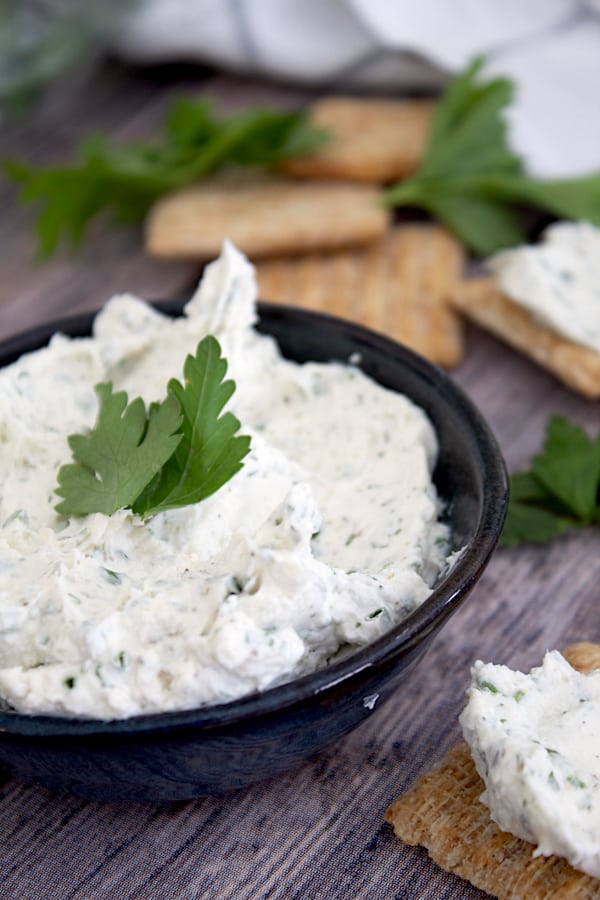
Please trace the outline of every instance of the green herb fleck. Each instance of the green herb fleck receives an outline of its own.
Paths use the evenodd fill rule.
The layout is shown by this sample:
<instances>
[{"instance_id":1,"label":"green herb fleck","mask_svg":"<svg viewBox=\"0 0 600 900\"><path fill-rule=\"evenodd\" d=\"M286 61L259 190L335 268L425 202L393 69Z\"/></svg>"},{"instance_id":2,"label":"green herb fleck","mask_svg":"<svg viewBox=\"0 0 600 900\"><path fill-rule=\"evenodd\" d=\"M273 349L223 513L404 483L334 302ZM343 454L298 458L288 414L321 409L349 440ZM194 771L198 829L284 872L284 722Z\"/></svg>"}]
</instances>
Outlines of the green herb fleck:
<instances>
[{"instance_id":1,"label":"green herb fleck","mask_svg":"<svg viewBox=\"0 0 600 900\"><path fill-rule=\"evenodd\" d=\"M499 692L498 688L492 683L486 680L478 680L477 683L478 688L482 690L486 690L494 694L500 693Z\"/></svg>"},{"instance_id":2,"label":"green herb fleck","mask_svg":"<svg viewBox=\"0 0 600 900\"><path fill-rule=\"evenodd\" d=\"M367 619L371 620L376 618L380 616L383 612L383 608L378 608L367 615Z\"/></svg>"},{"instance_id":3,"label":"green herb fleck","mask_svg":"<svg viewBox=\"0 0 600 900\"><path fill-rule=\"evenodd\" d=\"M68 676L64 678L63 683L65 687L69 689L73 689L75 686L76 682L76 678L73 676Z\"/></svg>"},{"instance_id":4,"label":"green herb fleck","mask_svg":"<svg viewBox=\"0 0 600 900\"><path fill-rule=\"evenodd\" d=\"M580 789L585 789L587 786L585 782L575 775L569 775L566 780L572 785Z\"/></svg>"},{"instance_id":5,"label":"green herb fleck","mask_svg":"<svg viewBox=\"0 0 600 900\"><path fill-rule=\"evenodd\" d=\"M518 703L525 697L525 691L520 689L518 689L514 694L513 696L515 701Z\"/></svg>"},{"instance_id":6,"label":"green herb fleck","mask_svg":"<svg viewBox=\"0 0 600 900\"><path fill-rule=\"evenodd\" d=\"M122 579L120 575L116 572L110 569L102 567L102 572L105 580L112 584L121 584Z\"/></svg>"},{"instance_id":7,"label":"green herb fleck","mask_svg":"<svg viewBox=\"0 0 600 900\"><path fill-rule=\"evenodd\" d=\"M551 788L556 791L560 791L560 786L555 776L553 771L551 771L548 776L548 783Z\"/></svg>"}]
</instances>

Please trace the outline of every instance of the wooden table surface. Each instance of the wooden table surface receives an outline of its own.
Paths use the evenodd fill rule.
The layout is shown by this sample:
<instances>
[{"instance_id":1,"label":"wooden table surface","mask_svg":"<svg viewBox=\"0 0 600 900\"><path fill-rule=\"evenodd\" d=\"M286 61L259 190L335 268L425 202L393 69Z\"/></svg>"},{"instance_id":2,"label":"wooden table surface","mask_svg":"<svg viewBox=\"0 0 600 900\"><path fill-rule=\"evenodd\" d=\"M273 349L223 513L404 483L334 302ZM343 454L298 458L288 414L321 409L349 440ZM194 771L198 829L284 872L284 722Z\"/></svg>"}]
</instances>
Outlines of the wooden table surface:
<instances>
[{"instance_id":1,"label":"wooden table surface","mask_svg":"<svg viewBox=\"0 0 600 900\"><path fill-rule=\"evenodd\" d=\"M294 771L255 787L223 797L156 805L89 802L9 780L0 787L0 830L3 836L2 898L237 898L477 898L486 895L438 869L422 850L403 846L383 819L386 806L459 737L457 721L472 661L477 657L526 669L539 663L545 650L583 639L600 641L598 531L589 529L544 546L498 551L471 597L446 626L399 695L352 734ZM15 207L12 188L0 184L0 339L62 314L99 307L113 292L130 291L152 300L183 293L196 282L195 265L159 263L144 256L138 228L108 231L95 228L80 254L40 265L33 262L32 213ZM122 140L154 131L170 98L181 89L214 97L221 111L230 111L261 102L290 108L316 93L207 71L129 71L116 64L106 64L85 82L58 93L22 122L1 125L0 153L43 162L67 158L78 138L99 128ZM479 331L470 330L465 361L453 375L481 409L496 434L511 470L525 465L540 444L549 414L565 414L596 433L600 428L600 404L580 399L530 362Z\"/></svg>"}]
</instances>

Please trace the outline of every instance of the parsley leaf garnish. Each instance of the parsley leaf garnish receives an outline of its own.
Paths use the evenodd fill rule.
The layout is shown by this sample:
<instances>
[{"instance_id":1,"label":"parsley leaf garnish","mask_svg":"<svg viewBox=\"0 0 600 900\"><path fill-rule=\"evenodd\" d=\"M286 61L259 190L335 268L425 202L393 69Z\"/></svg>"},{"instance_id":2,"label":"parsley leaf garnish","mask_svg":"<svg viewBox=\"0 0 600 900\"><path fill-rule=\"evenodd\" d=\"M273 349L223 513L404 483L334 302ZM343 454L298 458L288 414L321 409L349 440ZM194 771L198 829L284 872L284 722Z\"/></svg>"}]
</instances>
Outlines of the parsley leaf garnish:
<instances>
[{"instance_id":1,"label":"parsley leaf garnish","mask_svg":"<svg viewBox=\"0 0 600 900\"><path fill-rule=\"evenodd\" d=\"M510 496L508 512L500 543L505 547L525 542L546 542L570 529L600 522L600 434L592 441L582 429L562 417L554 416L548 423L542 452L533 458L530 470L513 474L510 480Z\"/></svg>"},{"instance_id":2,"label":"parsley leaf garnish","mask_svg":"<svg viewBox=\"0 0 600 900\"><path fill-rule=\"evenodd\" d=\"M525 238L514 204L526 204L562 218L584 220L600 226L600 172L580 179L544 180L529 177L525 172L522 160L508 148L504 112L513 99L514 85L509 79L495 78L485 81L479 78L484 59L478 58L449 85L436 110L423 160L415 175L390 187L384 194L384 201L391 206L410 206L422 208L441 221L476 254L487 255L501 248L523 243Z\"/></svg>"},{"instance_id":3,"label":"parsley leaf garnish","mask_svg":"<svg viewBox=\"0 0 600 900\"><path fill-rule=\"evenodd\" d=\"M100 383L95 388L99 403L99 412L94 429L88 434L69 435L68 442L76 462L62 466L59 471L57 494L64 498L56 507L60 513L82 515L95 512L111 515L119 508L132 506L145 487L157 474L174 452L181 439L177 431L181 423L181 415L176 400L169 395L162 404L154 404L147 415L143 399L137 398L127 405L127 392L113 392L112 383Z\"/></svg>"},{"instance_id":4,"label":"parsley leaf garnish","mask_svg":"<svg viewBox=\"0 0 600 900\"><path fill-rule=\"evenodd\" d=\"M152 203L162 194L199 180L226 165L272 167L286 157L312 152L327 139L326 133L307 124L305 114L300 112L286 113L255 109L227 117L217 117L207 100L196 102L184 97L173 102L166 115L161 134L157 139L136 142L122 146L111 144L102 135L94 135L84 140L77 149L75 162L70 166L56 166L38 169L19 161L4 161L3 166L6 176L20 187L20 202L42 204L36 225L40 257L49 257L63 240L76 247L84 236L89 222L103 212L118 224L142 220Z\"/></svg>"},{"instance_id":5,"label":"parsley leaf garnish","mask_svg":"<svg viewBox=\"0 0 600 900\"><path fill-rule=\"evenodd\" d=\"M166 398L162 402L151 404L147 412L142 398L136 398L129 404L126 391L114 392L110 383L98 384L95 389L100 403L96 422L89 434L74 434L67 439L75 461L59 468L57 494L63 498L56 508L58 512L67 515L83 515L98 512L110 515L120 508L129 508L144 518L162 511L195 503L211 495L239 471L250 444L249 436L235 435L241 424L231 412L221 413L236 388L232 380L223 381L228 366L215 337L208 336L199 343L194 356L188 354L184 366L184 385L175 379L169 381Z\"/></svg>"},{"instance_id":6,"label":"parsley leaf garnish","mask_svg":"<svg viewBox=\"0 0 600 900\"><path fill-rule=\"evenodd\" d=\"M241 461L248 452L250 444L249 436L235 436L241 424L231 412L220 414L236 387L232 380L224 381L228 363L220 356L220 346L215 338L209 336L199 343L195 356L188 355L184 365L185 386L175 379L169 381L168 392L177 402L182 415L182 440L160 473L133 505L133 510L143 515L151 515L167 509L180 507L198 502L215 492L241 468Z\"/></svg>"}]
</instances>

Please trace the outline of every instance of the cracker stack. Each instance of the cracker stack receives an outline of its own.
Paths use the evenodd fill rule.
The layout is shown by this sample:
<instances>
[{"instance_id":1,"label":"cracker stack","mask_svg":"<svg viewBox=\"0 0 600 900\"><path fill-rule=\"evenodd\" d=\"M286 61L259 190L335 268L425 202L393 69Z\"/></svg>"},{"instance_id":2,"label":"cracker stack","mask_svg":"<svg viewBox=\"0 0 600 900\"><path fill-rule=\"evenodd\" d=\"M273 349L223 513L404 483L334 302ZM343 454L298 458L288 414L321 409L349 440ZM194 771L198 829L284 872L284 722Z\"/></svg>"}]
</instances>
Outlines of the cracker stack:
<instances>
[{"instance_id":1,"label":"cracker stack","mask_svg":"<svg viewBox=\"0 0 600 900\"><path fill-rule=\"evenodd\" d=\"M343 316L390 335L438 364L449 367L459 364L463 354L461 317L449 306L449 295L462 274L465 252L443 228L426 225L391 226L390 214L380 202L381 184L406 176L417 167L422 157L434 107L431 101L395 101L332 97L316 102L308 113L313 125L327 129L331 140L313 155L291 159L280 167L280 175L231 174L215 177L161 198L151 210L146 225L146 247L152 255L163 258L207 260L217 255L226 236L257 264L259 295L265 300L290 304Z\"/></svg>"},{"instance_id":2,"label":"cracker stack","mask_svg":"<svg viewBox=\"0 0 600 900\"><path fill-rule=\"evenodd\" d=\"M386 820L393 825L396 835L408 844L424 846L433 860L443 868L470 881L475 886L502 900L592 900L600 897L600 881L572 868L566 860L558 857L533 857L533 845L499 829L492 820L486 806L479 799L485 786L477 772L466 743L462 742L454 748L408 792L400 797L386 812ZM584 673L600 667L600 644L580 643L569 648L564 654L573 667Z\"/></svg>"},{"instance_id":3,"label":"cracker stack","mask_svg":"<svg viewBox=\"0 0 600 900\"><path fill-rule=\"evenodd\" d=\"M326 312L360 322L397 340L439 365L450 367L459 364L463 353L462 329L459 318L448 305L448 298L463 269L464 253L460 245L446 231L432 224L399 225L367 248L353 252L321 253L275 261L260 262L256 267L260 298Z\"/></svg>"}]
</instances>

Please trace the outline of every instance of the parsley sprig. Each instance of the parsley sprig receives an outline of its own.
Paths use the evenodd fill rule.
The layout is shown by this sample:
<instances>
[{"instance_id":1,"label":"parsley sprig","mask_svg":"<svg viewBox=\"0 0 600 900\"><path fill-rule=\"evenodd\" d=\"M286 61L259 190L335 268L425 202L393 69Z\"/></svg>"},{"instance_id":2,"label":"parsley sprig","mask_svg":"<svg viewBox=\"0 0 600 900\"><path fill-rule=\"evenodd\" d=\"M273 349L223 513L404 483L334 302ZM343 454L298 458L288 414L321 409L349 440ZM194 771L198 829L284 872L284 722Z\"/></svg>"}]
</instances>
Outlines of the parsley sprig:
<instances>
[{"instance_id":1,"label":"parsley sprig","mask_svg":"<svg viewBox=\"0 0 600 900\"><path fill-rule=\"evenodd\" d=\"M159 138L122 145L111 144L103 135L90 136L79 145L73 165L37 169L20 161L5 161L3 166L6 176L20 187L20 202L41 204L36 226L40 257L49 257L64 239L76 247L83 239L89 221L105 212L117 223L140 222L154 201L162 194L199 180L227 165L270 168L286 157L312 152L327 139L325 132L308 125L304 113L283 113L262 109L253 109L228 117L216 117L209 102L180 98L173 102L166 115Z\"/></svg>"},{"instance_id":2,"label":"parsley sprig","mask_svg":"<svg viewBox=\"0 0 600 900\"><path fill-rule=\"evenodd\" d=\"M390 187L384 194L385 203L394 207L407 206L422 208L441 221L476 254L487 255L501 248L523 243L525 236L515 204L523 204L540 209L560 218L589 221L600 226L600 172L579 179L545 180L529 177L520 158L509 149L504 112L513 100L514 84L507 78L480 79L484 59L478 58L451 83L437 107L423 160L418 170L413 176Z\"/></svg>"},{"instance_id":3,"label":"parsley sprig","mask_svg":"<svg viewBox=\"0 0 600 900\"><path fill-rule=\"evenodd\" d=\"M146 409L142 398L129 402L125 391L114 392L110 382L95 386L99 407L96 423L90 433L70 435L68 442L75 461L59 468L57 495L63 499L55 506L58 512L67 515L83 515L98 512L110 515L120 508L130 508L142 517L195 503L211 495L238 472L249 449L250 437L236 434L241 425L231 412L221 412L235 390L235 382L224 379L227 369L218 341L212 336L207 336L198 344L195 355L188 355L184 365L184 385L176 379L169 380L166 399Z\"/></svg>"},{"instance_id":4,"label":"parsley sprig","mask_svg":"<svg viewBox=\"0 0 600 900\"><path fill-rule=\"evenodd\" d=\"M509 508L501 540L501 545L510 546L525 542L546 542L568 530L600 522L600 434L593 440L578 426L561 417L553 416L548 423L542 452L533 458L530 470L511 475Z\"/></svg>"}]
</instances>

